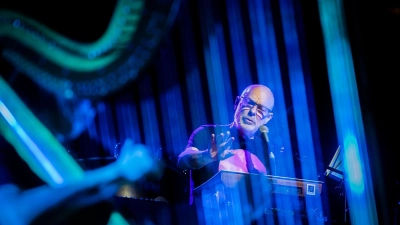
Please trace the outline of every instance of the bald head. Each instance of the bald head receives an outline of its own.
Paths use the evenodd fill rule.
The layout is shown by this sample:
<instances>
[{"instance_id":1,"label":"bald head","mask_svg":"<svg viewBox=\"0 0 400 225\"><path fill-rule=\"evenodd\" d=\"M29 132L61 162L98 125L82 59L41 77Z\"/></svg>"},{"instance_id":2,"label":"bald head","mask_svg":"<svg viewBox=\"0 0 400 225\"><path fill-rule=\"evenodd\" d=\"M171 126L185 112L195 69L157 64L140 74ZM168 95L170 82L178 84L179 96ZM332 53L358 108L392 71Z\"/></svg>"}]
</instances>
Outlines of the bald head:
<instances>
[{"instance_id":1,"label":"bald head","mask_svg":"<svg viewBox=\"0 0 400 225\"><path fill-rule=\"evenodd\" d=\"M261 102L258 104L260 104L272 111L274 106L274 98L273 94L269 88L263 85L259 84L255 84L247 87L242 93L240 97L245 97L254 96L255 100L254 98L253 100Z\"/></svg>"},{"instance_id":2,"label":"bald head","mask_svg":"<svg viewBox=\"0 0 400 225\"><path fill-rule=\"evenodd\" d=\"M271 91L268 87L258 84L248 86L241 95L237 97L235 108L234 123L243 135L248 138L253 138L255 134L260 127L265 124L271 119L273 115L271 112L274 106L274 97Z\"/></svg>"}]
</instances>

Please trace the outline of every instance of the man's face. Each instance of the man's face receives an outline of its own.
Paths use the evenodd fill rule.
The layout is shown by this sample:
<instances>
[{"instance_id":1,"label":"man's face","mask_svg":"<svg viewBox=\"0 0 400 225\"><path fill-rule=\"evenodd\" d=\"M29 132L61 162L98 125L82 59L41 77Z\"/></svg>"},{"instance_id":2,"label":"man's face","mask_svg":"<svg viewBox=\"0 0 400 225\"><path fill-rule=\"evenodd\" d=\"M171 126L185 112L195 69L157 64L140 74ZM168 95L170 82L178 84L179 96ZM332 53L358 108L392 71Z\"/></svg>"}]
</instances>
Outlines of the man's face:
<instances>
[{"instance_id":1,"label":"man's face","mask_svg":"<svg viewBox=\"0 0 400 225\"><path fill-rule=\"evenodd\" d=\"M260 86L262 87L254 87L240 97L240 101L236 108L235 115L235 121L238 126L238 129L249 138L252 138L261 125L265 124L272 118L272 114L269 108L273 107L273 98L272 94L268 88Z\"/></svg>"}]
</instances>

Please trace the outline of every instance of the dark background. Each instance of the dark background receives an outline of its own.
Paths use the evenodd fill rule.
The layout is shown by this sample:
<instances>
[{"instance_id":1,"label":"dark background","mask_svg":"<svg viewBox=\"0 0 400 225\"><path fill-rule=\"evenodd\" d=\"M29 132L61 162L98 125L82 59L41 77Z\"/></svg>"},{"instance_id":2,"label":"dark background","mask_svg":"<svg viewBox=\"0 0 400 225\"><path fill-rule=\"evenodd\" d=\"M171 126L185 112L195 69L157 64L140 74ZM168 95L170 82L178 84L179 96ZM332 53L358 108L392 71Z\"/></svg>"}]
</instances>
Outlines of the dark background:
<instances>
[{"instance_id":1,"label":"dark background","mask_svg":"<svg viewBox=\"0 0 400 225\"><path fill-rule=\"evenodd\" d=\"M351 46L367 143L372 175L377 188L375 192L379 215L385 216L391 221L396 222L399 197L399 165L396 151L398 122L398 83L400 55L399 35L400 21L400 3L396 1L344 1L344 11L346 19L347 30ZM94 41L103 34L113 11L115 1L107 1L100 4L95 1L41 1L4 1L0 2L0 8L8 8L33 18L57 32L79 42L89 43ZM305 43L304 47L308 53L309 73L309 80L315 103L313 114L317 118L320 135L321 148L329 151L322 156L321 162L326 165L332 156L337 144L333 111L346 109L334 109L331 104L329 85L326 69L325 54L319 18L317 1L296 1L296 8L302 12ZM175 22L160 44L159 48L142 72L130 84L102 99L107 102L112 103L132 92L137 93L135 90L148 75L153 82L159 78L155 71L160 60L163 60L163 52L174 46L176 53L183 49L179 44L179 32L182 28L179 24L179 20L186 20L184 14L179 14ZM34 100L49 95L32 83L5 61L1 60L1 73L10 83L14 82L13 87L32 104L48 104L41 101L38 103ZM176 83L183 84L181 54L176 54L178 75L162 79L165 85L161 87L151 84L157 95ZM196 48L200 48L200 21L196 20L197 4L190 1L183 1L181 8L191 12L193 21L194 41ZM74 149L78 149L85 138L85 133L68 144ZM213 5L216 11L220 9L222 18L224 2ZM175 155L170 153L163 156L173 164ZM288 106L288 120L292 120L290 100L287 100ZM284 83L285 91L285 96L290 96L289 83ZM188 123L187 132L189 133L196 128ZM207 117L211 120L211 112L206 109ZM189 115L184 115L184 120L190 120ZM277 1L271 1L273 6L277 7ZM100 151L92 153L100 155L105 154ZM205 96L206 101L211 101L210 97ZM283 44L281 40L277 40L278 44ZM165 147L165 140L160 141ZM206 89L206 82L202 81ZM274 10L275 15L280 13ZM85 154L77 150L79 154Z\"/></svg>"}]
</instances>

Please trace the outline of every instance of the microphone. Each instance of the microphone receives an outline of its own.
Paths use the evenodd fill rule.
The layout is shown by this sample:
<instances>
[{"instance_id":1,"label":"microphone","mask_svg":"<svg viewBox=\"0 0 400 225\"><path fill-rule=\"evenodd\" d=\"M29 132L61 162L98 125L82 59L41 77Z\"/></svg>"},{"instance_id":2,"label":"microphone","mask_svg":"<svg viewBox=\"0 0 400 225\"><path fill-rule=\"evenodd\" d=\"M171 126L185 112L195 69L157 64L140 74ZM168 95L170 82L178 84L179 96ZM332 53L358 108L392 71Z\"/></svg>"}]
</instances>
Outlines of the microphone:
<instances>
[{"instance_id":1,"label":"microphone","mask_svg":"<svg viewBox=\"0 0 400 225\"><path fill-rule=\"evenodd\" d=\"M259 130L261 134L261 138L266 142L267 148L268 149L269 141L268 134L267 134L269 131L268 127L265 125L261 125L263 126L260 126ZM272 169L271 174L276 174L277 172L276 164L275 160L275 156L272 151L270 151L268 150L269 154L270 164L269 162L270 170Z\"/></svg>"},{"instance_id":2,"label":"microphone","mask_svg":"<svg viewBox=\"0 0 400 225\"><path fill-rule=\"evenodd\" d=\"M268 143L269 143L269 141L268 134L267 134L269 131L268 127L266 125L262 125L261 127L260 125L259 131L261 132L261 136L264 141Z\"/></svg>"}]
</instances>

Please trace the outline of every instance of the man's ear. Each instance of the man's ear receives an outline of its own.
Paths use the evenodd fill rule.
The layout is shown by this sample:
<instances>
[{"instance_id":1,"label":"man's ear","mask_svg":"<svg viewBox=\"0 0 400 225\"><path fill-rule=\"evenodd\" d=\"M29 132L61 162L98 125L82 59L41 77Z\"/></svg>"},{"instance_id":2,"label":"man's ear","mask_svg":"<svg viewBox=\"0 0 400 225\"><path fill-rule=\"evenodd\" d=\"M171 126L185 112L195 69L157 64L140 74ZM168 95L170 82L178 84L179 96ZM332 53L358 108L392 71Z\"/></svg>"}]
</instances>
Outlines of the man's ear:
<instances>
[{"instance_id":1,"label":"man's ear","mask_svg":"<svg viewBox=\"0 0 400 225\"><path fill-rule=\"evenodd\" d=\"M269 113L269 115L265 118L263 119L265 120L264 124L265 126L267 122L272 119L273 115L273 113Z\"/></svg>"},{"instance_id":2,"label":"man's ear","mask_svg":"<svg viewBox=\"0 0 400 225\"><path fill-rule=\"evenodd\" d=\"M240 101L240 96L237 96L235 102L234 107L234 109L235 111Z\"/></svg>"}]
</instances>

